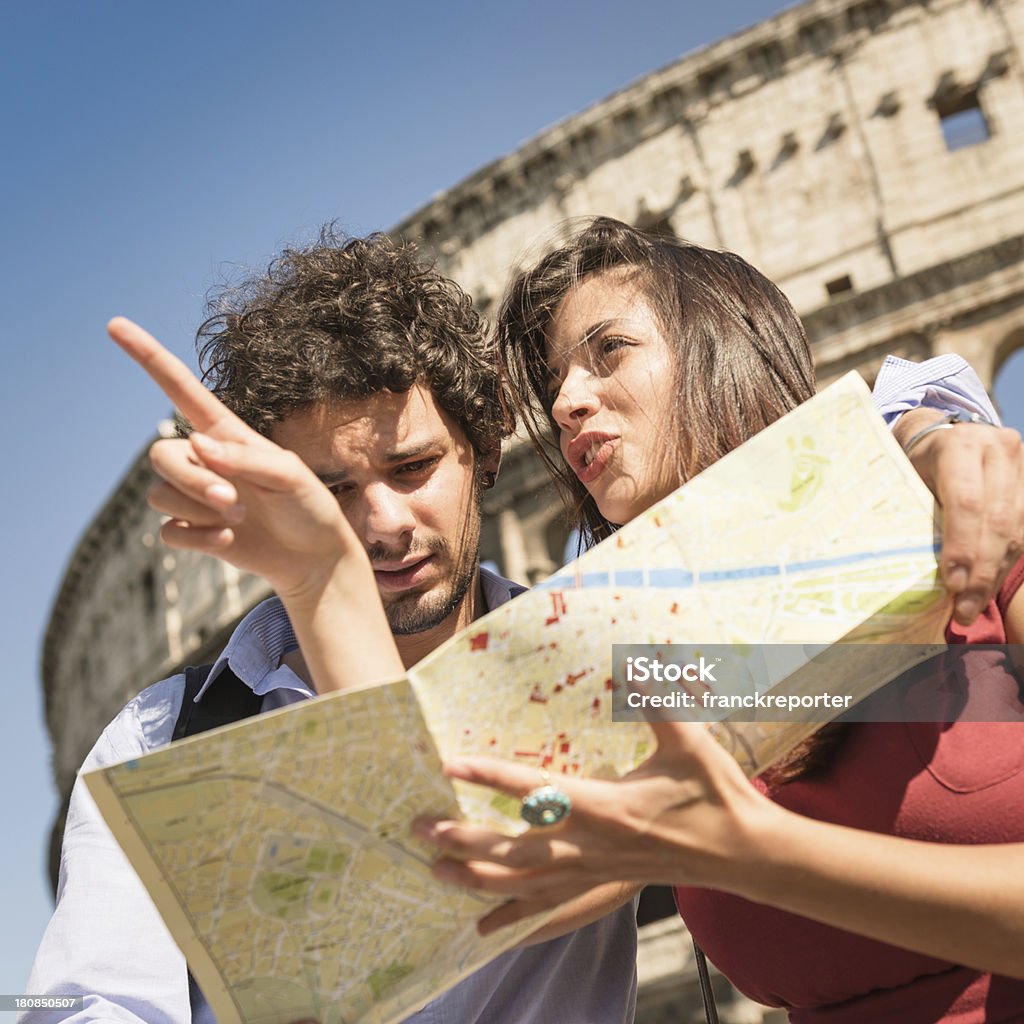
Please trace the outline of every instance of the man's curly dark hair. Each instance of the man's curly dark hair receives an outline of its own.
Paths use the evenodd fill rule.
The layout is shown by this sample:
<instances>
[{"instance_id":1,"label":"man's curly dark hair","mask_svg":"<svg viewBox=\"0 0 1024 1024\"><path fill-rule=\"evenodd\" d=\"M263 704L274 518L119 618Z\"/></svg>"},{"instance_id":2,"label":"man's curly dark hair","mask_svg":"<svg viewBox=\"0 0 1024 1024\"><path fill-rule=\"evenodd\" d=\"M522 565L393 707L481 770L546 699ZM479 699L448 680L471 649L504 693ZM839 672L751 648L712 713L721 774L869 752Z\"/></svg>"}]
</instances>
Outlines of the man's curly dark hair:
<instances>
[{"instance_id":1,"label":"man's curly dark hair","mask_svg":"<svg viewBox=\"0 0 1024 1024\"><path fill-rule=\"evenodd\" d=\"M268 436L273 426L294 413L324 402L361 400L385 390L402 394L419 382L430 389L441 408L457 422L479 455L490 453L511 430L500 391L498 363L483 324L470 299L459 286L419 259L413 246L376 233L362 239L343 237L327 226L313 246L285 249L263 273L212 295L196 339L204 380L225 404L257 431Z\"/></svg>"}]
</instances>

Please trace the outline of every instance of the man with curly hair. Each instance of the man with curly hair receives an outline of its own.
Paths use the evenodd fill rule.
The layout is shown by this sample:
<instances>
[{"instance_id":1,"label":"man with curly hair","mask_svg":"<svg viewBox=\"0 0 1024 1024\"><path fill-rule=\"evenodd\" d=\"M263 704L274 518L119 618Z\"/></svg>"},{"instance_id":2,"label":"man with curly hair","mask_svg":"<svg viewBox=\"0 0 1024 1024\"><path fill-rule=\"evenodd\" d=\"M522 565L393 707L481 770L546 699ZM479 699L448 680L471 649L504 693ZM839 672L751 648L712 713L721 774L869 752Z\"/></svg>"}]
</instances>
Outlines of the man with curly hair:
<instances>
[{"instance_id":1,"label":"man with curly hair","mask_svg":"<svg viewBox=\"0 0 1024 1024\"><path fill-rule=\"evenodd\" d=\"M326 232L309 248L287 250L262 274L216 296L198 336L206 384L246 424L303 459L332 491L367 552L399 654L408 667L472 621L524 589L478 566L481 493L495 481L502 439L509 432L496 360L466 293L419 260L412 249L381 235L343 241ZM79 781L72 794L62 854L57 904L27 986L34 993L84 994L84 1006L73 1014L49 1011L28 1016L29 1021L213 1021L212 1012L150 901ZM593 922L561 936L557 921L532 945L505 953L410 1018L419 1024L540 1022L625 1024L634 1018L636 918L629 891L615 885L573 911L572 926ZM255 694L253 712L272 710L313 696L310 678L282 603L274 597L247 614L191 701L182 674L159 682L132 700L103 733L82 769L89 770L147 753L192 730L182 727L233 680ZM201 531L177 525L203 521L184 484L192 474L197 494L208 484L184 440L159 440L150 455L157 472L180 485L157 484L149 502L172 518L162 532L172 544L205 549Z\"/></svg>"},{"instance_id":2,"label":"man with curly hair","mask_svg":"<svg viewBox=\"0 0 1024 1024\"><path fill-rule=\"evenodd\" d=\"M325 232L316 246L284 251L266 273L217 296L199 333L200 361L213 392L247 424L310 463L344 507L367 546L393 632L421 657L438 643L437 628L448 635L472 620L477 601L481 491L494 481L507 424L499 392L499 371L470 298L456 285L419 260L411 246L396 244L383 234L341 243ZM368 470L388 482L384 488L371 487L363 500L353 501ZM375 443L400 425L417 432L415 438ZM359 467L337 459L331 447L365 456ZM360 438L368 423L373 425L372 445ZM173 442L153 452L158 470L164 447L174 452Z\"/></svg>"}]
</instances>

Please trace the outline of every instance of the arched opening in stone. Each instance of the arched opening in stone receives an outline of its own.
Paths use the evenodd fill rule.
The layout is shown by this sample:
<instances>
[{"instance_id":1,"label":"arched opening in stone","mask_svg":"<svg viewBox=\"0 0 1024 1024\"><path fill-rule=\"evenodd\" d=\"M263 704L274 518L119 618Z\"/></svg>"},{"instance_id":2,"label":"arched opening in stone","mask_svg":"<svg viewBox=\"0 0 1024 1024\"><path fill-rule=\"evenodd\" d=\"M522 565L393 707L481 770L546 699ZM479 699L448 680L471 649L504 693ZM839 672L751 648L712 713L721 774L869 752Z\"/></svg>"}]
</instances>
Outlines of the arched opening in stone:
<instances>
[{"instance_id":1,"label":"arched opening in stone","mask_svg":"<svg viewBox=\"0 0 1024 1024\"><path fill-rule=\"evenodd\" d=\"M993 394L998 409L1005 425L1010 426L1024 433L1024 330L1017 336L1017 346L1001 364L995 377L993 388Z\"/></svg>"},{"instance_id":2,"label":"arched opening in stone","mask_svg":"<svg viewBox=\"0 0 1024 1024\"><path fill-rule=\"evenodd\" d=\"M947 150L951 151L983 143L991 137L991 130L976 89L951 90L936 97L935 106L944 140Z\"/></svg>"}]
</instances>

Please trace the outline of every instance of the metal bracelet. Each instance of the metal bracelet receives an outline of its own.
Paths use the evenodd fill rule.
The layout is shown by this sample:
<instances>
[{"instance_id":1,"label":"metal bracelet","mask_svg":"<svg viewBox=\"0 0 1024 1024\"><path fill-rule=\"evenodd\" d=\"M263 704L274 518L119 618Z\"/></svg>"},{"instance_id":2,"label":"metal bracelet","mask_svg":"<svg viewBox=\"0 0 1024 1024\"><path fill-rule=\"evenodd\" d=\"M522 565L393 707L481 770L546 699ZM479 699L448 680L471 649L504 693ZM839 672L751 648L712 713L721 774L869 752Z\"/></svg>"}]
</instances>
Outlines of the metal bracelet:
<instances>
[{"instance_id":1,"label":"metal bracelet","mask_svg":"<svg viewBox=\"0 0 1024 1024\"><path fill-rule=\"evenodd\" d=\"M979 413L961 409L947 414L939 420L926 426L912 436L903 447L904 453L908 455L914 447L928 435L938 430L949 429L959 424L966 423L982 424L996 427L987 417Z\"/></svg>"}]
</instances>

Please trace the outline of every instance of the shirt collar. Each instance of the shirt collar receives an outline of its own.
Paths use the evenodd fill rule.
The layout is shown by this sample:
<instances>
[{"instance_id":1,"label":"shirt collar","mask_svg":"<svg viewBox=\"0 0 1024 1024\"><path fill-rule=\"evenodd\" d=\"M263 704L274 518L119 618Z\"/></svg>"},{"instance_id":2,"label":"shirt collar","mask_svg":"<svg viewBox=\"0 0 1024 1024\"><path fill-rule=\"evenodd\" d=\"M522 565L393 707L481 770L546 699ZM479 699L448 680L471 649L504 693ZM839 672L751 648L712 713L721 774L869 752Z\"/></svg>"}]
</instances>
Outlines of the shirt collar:
<instances>
[{"instance_id":1,"label":"shirt collar","mask_svg":"<svg viewBox=\"0 0 1024 1024\"><path fill-rule=\"evenodd\" d=\"M313 695L311 688L286 666L281 664L282 656L298 647L294 632L280 599L275 597L260 603L241 620L223 651L214 664L196 699L200 700L206 690L225 667L229 665L233 673L259 696L276 689L292 689L309 696Z\"/></svg>"},{"instance_id":2,"label":"shirt collar","mask_svg":"<svg viewBox=\"0 0 1024 1024\"><path fill-rule=\"evenodd\" d=\"M491 611L515 597L524 592L527 588L511 581L491 570L481 566L480 570L481 587L485 613Z\"/></svg>"},{"instance_id":3,"label":"shirt collar","mask_svg":"<svg viewBox=\"0 0 1024 1024\"><path fill-rule=\"evenodd\" d=\"M314 696L314 691L289 668L280 662L283 655L298 648L295 633L279 598L274 597L260 603L241 620L223 651L214 664L203 686L196 697L197 702L227 664L233 673L259 696L278 689L292 689L308 696ZM505 603L526 589L481 566L480 570L481 588L486 612Z\"/></svg>"}]
</instances>

